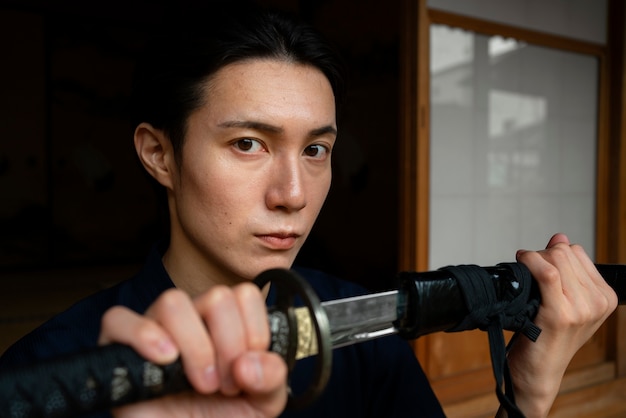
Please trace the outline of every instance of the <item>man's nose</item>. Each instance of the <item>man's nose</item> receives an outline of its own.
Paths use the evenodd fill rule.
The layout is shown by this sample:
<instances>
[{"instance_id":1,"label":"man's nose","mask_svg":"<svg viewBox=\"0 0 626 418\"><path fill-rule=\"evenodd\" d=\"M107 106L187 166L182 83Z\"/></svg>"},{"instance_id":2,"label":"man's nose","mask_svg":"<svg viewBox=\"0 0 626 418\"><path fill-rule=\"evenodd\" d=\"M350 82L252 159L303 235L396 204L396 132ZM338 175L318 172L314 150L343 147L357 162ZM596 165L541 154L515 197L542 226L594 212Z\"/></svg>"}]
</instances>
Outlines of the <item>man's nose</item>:
<instances>
[{"instance_id":1,"label":"man's nose","mask_svg":"<svg viewBox=\"0 0 626 418\"><path fill-rule=\"evenodd\" d=\"M307 204L306 200L303 170L297 158L284 158L277 162L271 171L269 185L266 196L266 203L268 208L281 210L289 212L296 211L303 209Z\"/></svg>"}]
</instances>

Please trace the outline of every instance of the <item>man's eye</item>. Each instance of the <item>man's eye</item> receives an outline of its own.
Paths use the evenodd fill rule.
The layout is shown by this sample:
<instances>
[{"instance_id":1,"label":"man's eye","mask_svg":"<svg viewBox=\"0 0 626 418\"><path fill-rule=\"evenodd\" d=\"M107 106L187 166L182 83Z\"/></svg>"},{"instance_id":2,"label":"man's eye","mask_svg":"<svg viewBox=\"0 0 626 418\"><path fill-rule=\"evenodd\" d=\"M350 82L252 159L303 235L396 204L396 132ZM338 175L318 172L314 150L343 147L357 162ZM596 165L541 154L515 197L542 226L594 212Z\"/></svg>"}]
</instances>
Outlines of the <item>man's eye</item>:
<instances>
[{"instance_id":1,"label":"man's eye","mask_svg":"<svg viewBox=\"0 0 626 418\"><path fill-rule=\"evenodd\" d=\"M319 159L323 159L324 158L328 155L329 151L327 147L323 146L324 145L314 144L316 145L311 145L306 147L304 151L304 155L315 158Z\"/></svg>"},{"instance_id":2,"label":"man's eye","mask_svg":"<svg viewBox=\"0 0 626 418\"><path fill-rule=\"evenodd\" d=\"M256 140L248 138L244 138L239 140L234 143L234 145L238 150L248 152L254 152L258 151L262 149L262 145Z\"/></svg>"}]
</instances>

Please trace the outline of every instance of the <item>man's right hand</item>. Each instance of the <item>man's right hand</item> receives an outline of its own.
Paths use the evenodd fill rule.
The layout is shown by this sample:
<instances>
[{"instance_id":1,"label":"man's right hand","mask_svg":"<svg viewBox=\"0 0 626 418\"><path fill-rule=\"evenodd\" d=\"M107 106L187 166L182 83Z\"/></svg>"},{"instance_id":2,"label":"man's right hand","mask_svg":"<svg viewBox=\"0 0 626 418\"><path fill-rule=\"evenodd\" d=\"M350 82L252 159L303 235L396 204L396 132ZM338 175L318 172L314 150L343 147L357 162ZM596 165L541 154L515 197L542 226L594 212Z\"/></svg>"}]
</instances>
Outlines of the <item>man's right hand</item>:
<instances>
[{"instance_id":1,"label":"man's right hand","mask_svg":"<svg viewBox=\"0 0 626 418\"><path fill-rule=\"evenodd\" d=\"M285 362L277 354L267 351L270 343L270 336L266 310L263 298L258 288L251 283L244 283L231 288L224 286L215 286L205 293L193 299L181 290L172 289L165 292L153 303L143 316L123 307L112 307L103 316L99 344L120 343L129 345L145 358L159 364L169 364L180 355L186 375L195 390L122 407L113 411L115 417L207 417L275 417L283 411L287 398L287 368Z\"/></svg>"}]
</instances>

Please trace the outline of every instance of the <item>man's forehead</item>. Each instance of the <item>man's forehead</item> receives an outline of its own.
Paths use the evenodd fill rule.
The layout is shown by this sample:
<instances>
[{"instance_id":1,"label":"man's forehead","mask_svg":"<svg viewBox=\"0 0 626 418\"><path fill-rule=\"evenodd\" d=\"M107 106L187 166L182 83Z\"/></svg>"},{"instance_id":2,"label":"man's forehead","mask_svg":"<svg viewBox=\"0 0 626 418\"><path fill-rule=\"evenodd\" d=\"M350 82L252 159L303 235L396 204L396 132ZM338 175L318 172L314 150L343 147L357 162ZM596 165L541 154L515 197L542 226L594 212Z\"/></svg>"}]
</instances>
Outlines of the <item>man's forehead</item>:
<instances>
[{"instance_id":1,"label":"man's forehead","mask_svg":"<svg viewBox=\"0 0 626 418\"><path fill-rule=\"evenodd\" d=\"M248 60L239 63L227 65L205 83L204 92L203 109L198 109L212 119L213 123L223 128L247 128L277 133L290 118L307 124L314 135L336 134L335 108L334 95L330 84L322 72L313 67L276 60Z\"/></svg>"},{"instance_id":2,"label":"man's forehead","mask_svg":"<svg viewBox=\"0 0 626 418\"><path fill-rule=\"evenodd\" d=\"M310 83L326 85L334 97L334 92L329 81L324 73L318 68L309 64L300 63L283 59L273 58L255 58L253 59L247 59L228 64L222 67L208 77L205 83L205 89L212 90L218 88L223 85L228 85L235 88L248 89L261 86L265 80L274 80L280 82L293 77L293 74L299 74L302 80ZM286 87L283 83L281 87Z\"/></svg>"}]
</instances>

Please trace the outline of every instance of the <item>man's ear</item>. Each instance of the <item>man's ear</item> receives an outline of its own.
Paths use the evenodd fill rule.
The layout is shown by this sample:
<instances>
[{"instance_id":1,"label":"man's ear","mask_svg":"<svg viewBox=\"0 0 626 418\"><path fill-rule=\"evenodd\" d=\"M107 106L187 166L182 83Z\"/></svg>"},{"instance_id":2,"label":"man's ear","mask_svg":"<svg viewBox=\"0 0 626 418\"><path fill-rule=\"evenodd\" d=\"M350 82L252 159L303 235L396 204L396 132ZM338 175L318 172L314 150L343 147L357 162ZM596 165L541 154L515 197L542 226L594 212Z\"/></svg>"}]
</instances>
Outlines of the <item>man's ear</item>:
<instances>
[{"instance_id":1,"label":"man's ear","mask_svg":"<svg viewBox=\"0 0 626 418\"><path fill-rule=\"evenodd\" d=\"M173 177L176 166L173 149L171 143L162 130L154 128L151 124L146 123L142 123L137 126L134 135L134 143L137 154L143 166L159 183L167 188L172 188L174 181Z\"/></svg>"}]
</instances>

